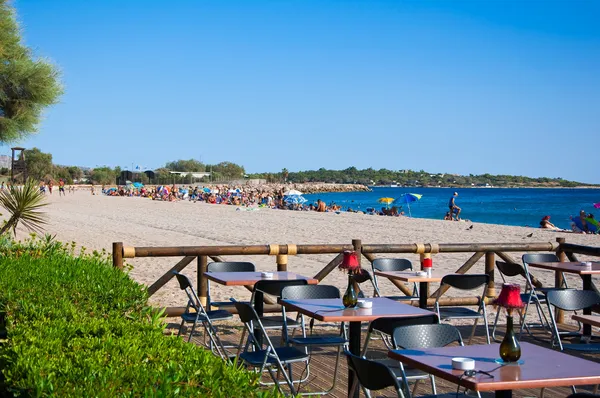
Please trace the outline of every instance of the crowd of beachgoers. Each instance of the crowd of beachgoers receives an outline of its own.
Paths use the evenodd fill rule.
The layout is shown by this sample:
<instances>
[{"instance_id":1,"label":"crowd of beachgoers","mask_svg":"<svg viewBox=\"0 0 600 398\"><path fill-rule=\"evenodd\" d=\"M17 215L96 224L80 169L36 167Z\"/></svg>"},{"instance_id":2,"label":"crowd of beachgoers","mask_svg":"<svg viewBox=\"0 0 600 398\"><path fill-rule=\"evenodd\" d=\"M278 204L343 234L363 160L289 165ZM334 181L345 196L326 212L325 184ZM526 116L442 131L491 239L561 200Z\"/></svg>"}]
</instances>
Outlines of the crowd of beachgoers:
<instances>
[{"instance_id":1,"label":"crowd of beachgoers","mask_svg":"<svg viewBox=\"0 0 600 398\"><path fill-rule=\"evenodd\" d=\"M333 202L328 204L319 199L315 202L310 203L302 196L303 192L281 185L241 186L218 185L208 186L166 186L147 187L140 184L137 186L133 185L107 188L102 186L102 193L109 196L134 197L140 197L169 202L185 200L196 202L203 202L211 204L220 204L238 206L241 210L263 208L303 211L332 212L349 212L380 215L397 216L404 215L401 206L383 207L379 210L372 208L368 208L364 211L350 207L345 208Z\"/></svg>"}]
</instances>

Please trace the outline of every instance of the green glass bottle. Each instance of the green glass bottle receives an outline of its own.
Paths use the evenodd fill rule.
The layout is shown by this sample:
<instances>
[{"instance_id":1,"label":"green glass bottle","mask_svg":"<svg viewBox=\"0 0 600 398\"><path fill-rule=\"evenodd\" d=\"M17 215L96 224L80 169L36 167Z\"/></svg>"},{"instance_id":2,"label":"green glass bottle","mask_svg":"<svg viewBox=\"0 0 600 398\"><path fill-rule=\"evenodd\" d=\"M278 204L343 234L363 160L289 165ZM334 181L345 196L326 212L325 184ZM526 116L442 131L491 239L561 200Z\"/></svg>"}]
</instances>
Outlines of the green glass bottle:
<instances>
[{"instance_id":1,"label":"green glass bottle","mask_svg":"<svg viewBox=\"0 0 600 398\"><path fill-rule=\"evenodd\" d=\"M520 359L521 355L521 348L516 336L514 332L513 323L513 318L510 314L507 317L507 322L506 333L502 342L500 345L500 356L504 362L516 362Z\"/></svg>"},{"instance_id":2,"label":"green glass bottle","mask_svg":"<svg viewBox=\"0 0 600 398\"><path fill-rule=\"evenodd\" d=\"M358 297L354 287L353 279L352 274L348 274L348 286L346 291L342 298L343 304L345 308L353 308L357 305L358 299Z\"/></svg>"}]
</instances>

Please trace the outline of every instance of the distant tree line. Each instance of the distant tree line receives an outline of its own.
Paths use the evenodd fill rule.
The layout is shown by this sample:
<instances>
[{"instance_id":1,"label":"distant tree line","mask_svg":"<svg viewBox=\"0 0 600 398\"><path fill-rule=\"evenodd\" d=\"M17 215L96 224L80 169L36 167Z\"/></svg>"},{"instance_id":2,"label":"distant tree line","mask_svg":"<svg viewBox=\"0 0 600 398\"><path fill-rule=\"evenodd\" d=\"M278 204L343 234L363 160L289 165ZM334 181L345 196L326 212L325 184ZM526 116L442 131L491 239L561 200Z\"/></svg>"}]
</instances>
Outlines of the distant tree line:
<instances>
[{"instance_id":1,"label":"distant tree line","mask_svg":"<svg viewBox=\"0 0 600 398\"><path fill-rule=\"evenodd\" d=\"M353 166L343 170L331 170L323 168L316 170L293 172L284 169L278 173L264 173L250 174L248 178L260 178L265 179L269 182L286 182L296 183L317 182L374 185L390 185L436 187L483 186L487 184L498 187L507 186L552 186L563 187L586 186L593 185L574 181L565 180L561 178L534 178L522 176L500 175L485 174L464 176L455 174L431 173L425 171L377 169L369 168L359 170Z\"/></svg>"},{"instance_id":2,"label":"distant tree line","mask_svg":"<svg viewBox=\"0 0 600 398\"><path fill-rule=\"evenodd\" d=\"M77 183L114 184L123 170L120 166L113 168L105 166L93 168L84 168L76 166L61 166L53 163L52 154L43 152L37 148L32 148L24 151L29 177L39 181L46 181L63 179L69 184ZM212 172L211 178L205 178L202 182L244 179L245 173L244 167L227 161L216 164L206 164L194 159L180 160L167 162L164 167L154 170L155 177L152 181L145 173L134 173L134 179L145 184L151 183L164 184L178 184L191 183L190 177L170 174L170 171L191 172ZM0 175L9 176L11 171L7 168L1 168Z\"/></svg>"}]
</instances>

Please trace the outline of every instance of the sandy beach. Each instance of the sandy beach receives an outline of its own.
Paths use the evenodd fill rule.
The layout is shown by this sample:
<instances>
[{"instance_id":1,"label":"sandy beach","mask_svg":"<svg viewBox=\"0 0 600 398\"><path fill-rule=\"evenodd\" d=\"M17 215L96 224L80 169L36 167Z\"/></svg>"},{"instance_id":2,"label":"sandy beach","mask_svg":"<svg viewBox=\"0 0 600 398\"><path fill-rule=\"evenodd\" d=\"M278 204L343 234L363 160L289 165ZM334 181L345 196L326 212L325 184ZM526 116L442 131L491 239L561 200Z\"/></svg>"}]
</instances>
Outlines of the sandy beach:
<instances>
[{"instance_id":1,"label":"sandy beach","mask_svg":"<svg viewBox=\"0 0 600 398\"><path fill-rule=\"evenodd\" d=\"M64 242L74 241L88 250L111 250L112 242L121 241L126 245L135 246L225 245L285 243L306 244L349 243L353 239L360 239L365 243L444 243L553 242L561 235L571 243L595 246L600 245L600 236L556 232L532 228L399 217L372 216L345 212L340 214L262 209L253 211L239 210L234 206L214 205L184 201L169 203L143 198L92 196L89 191L78 191L61 198L57 193L47 196L49 204L46 209L48 222L44 230ZM181 258L168 258L144 258L127 260L133 267L129 275L138 282L150 285ZM288 270L313 277L334 255L305 255L289 257ZM172 281L150 298L153 304L163 306L180 306L185 304L185 296ZM470 257L472 253L436 254L433 259L434 269L449 273L454 271ZM245 260L254 262L259 270L276 270L275 256L229 256L228 260ZM249 295L245 289L216 286L212 291L214 298L219 300L231 297L245 298ZM342 272L334 271L323 282L345 289L346 278ZM550 272L537 270L533 273L546 284L553 285L554 275ZM397 294L397 289L386 280L381 285L383 294ZM183 272L195 280L196 269L194 261ZM485 260L481 259L469 272L483 272ZM402 256L408 258L418 267L418 255L411 254ZM581 286L581 281L573 276L567 276L573 286ZM512 253L513 258L520 261L521 253ZM19 231L19 237L27 236L25 231Z\"/></svg>"}]
</instances>

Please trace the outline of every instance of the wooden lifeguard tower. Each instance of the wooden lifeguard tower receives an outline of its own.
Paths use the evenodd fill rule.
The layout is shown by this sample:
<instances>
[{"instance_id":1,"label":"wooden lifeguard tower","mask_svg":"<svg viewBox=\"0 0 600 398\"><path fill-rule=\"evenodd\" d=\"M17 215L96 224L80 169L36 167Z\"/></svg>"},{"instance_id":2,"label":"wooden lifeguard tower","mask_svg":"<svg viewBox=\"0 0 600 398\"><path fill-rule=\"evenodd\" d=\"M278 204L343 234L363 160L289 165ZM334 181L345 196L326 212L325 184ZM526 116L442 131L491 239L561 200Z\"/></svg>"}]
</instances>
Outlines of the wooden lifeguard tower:
<instances>
[{"instance_id":1,"label":"wooden lifeguard tower","mask_svg":"<svg viewBox=\"0 0 600 398\"><path fill-rule=\"evenodd\" d=\"M25 148L19 147L11 148L12 152L11 173L11 182L24 183L27 179L27 166L25 160Z\"/></svg>"}]
</instances>

